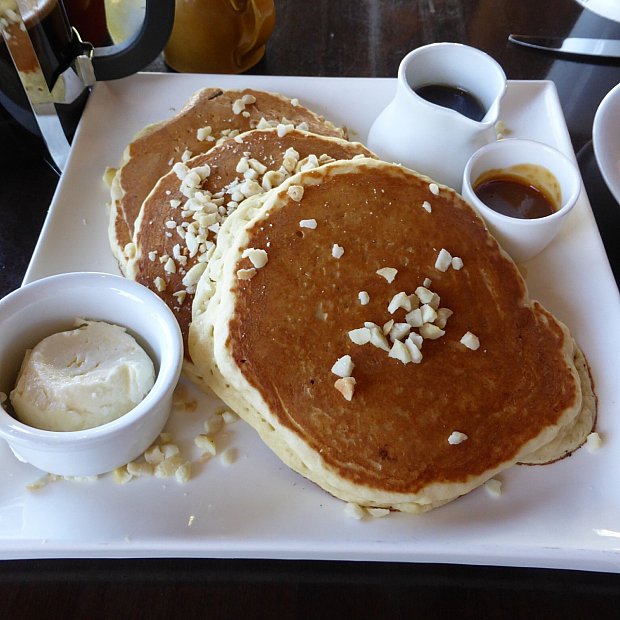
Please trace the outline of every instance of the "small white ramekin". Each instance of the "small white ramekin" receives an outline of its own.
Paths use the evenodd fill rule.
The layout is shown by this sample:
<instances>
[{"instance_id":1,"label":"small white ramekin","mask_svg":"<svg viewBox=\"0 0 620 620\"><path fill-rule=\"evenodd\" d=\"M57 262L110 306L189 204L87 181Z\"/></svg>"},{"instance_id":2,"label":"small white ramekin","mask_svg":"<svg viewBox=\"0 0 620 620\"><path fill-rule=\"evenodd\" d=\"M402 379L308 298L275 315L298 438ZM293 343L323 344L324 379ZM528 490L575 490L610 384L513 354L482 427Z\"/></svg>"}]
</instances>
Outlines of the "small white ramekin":
<instances>
[{"instance_id":1,"label":"small white ramekin","mask_svg":"<svg viewBox=\"0 0 620 620\"><path fill-rule=\"evenodd\" d=\"M517 263L526 262L541 252L559 232L564 222L579 198L582 186L580 174L576 164L559 150L537 141L516 138L500 140L482 147L471 157L466 166L463 176L462 195L472 205L485 221L489 230L513 259ZM477 180L485 171L508 168L523 164L528 164L542 167L552 173L559 185L561 192L560 204L555 212L547 216L535 219L520 219L500 214L483 203L477 196L474 189Z\"/></svg>"},{"instance_id":2,"label":"small white ramekin","mask_svg":"<svg viewBox=\"0 0 620 620\"><path fill-rule=\"evenodd\" d=\"M183 344L180 329L172 312L159 297L142 285L118 276L100 273L68 273L48 277L24 286L0 300L0 391L8 396L14 386L25 352L47 336L73 327L77 318L105 321L125 327L150 356L155 366L156 378L154 385L142 402L118 419L94 428L79 431L59 432L36 429L20 422L7 411L7 401L0 406L0 437L6 441L17 458L49 473L65 476L91 476L108 472L133 460L152 444L165 425L171 410L173 393L180 375L183 357Z\"/></svg>"}]
</instances>

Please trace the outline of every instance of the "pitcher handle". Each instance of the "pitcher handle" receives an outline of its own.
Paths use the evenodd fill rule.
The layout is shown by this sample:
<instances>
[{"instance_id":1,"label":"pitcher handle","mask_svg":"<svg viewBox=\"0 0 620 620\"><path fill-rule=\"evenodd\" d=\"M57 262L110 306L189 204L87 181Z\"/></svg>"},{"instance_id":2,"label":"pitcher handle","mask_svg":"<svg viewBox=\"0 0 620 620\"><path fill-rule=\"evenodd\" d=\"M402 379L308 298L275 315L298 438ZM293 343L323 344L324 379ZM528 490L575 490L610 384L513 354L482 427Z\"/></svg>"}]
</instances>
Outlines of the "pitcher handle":
<instances>
[{"instance_id":1,"label":"pitcher handle","mask_svg":"<svg viewBox=\"0 0 620 620\"><path fill-rule=\"evenodd\" d=\"M257 53L265 44L274 28L275 22L275 8L273 0L230 0L230 4L234 10L242 15L243 25L242 33L235 52L235 60L238 66L244 66L246 57Z\"/></svg>"},{"instance_id":2,"label":"pitcher handle","mask_svg":"<svg viewBox=\"0 0 620 620\"><path fill-rule=\"evenodd\" d=\"M94 48L92 62L95 76L97 80L111 80L121 78L138 72L156 58L166 44L173 26L175 7L175 0L146 0L144 20L140 29L130 39L118 44L104 47Z\"/></svg>"}]
</instances>

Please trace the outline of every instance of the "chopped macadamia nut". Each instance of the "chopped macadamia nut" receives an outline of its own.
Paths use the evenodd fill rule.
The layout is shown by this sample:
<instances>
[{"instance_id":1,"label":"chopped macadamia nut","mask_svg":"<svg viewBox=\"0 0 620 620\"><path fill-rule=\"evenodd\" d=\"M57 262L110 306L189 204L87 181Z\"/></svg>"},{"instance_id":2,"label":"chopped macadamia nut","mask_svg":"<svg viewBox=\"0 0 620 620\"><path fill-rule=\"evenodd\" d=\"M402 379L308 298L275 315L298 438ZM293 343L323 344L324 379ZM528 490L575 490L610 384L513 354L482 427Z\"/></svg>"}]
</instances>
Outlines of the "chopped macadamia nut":
<instances>
[{"instance_id":1,"label":"chopped macadamia nut","mask_svg":"<svg viewBox=\"0 0 620 620\"><path fill-rule=\"evenodd\" d=\"M436 260L435 264L435 268L442 272L446 272L449 267L451 266L452 262L452 257L450 253L446 250L442 248L439 253Z\"/></svg>"},{"instance_id":2,"label":"chopped macadamia nut","mask_svg":"<svg viewBox=\"0 0 620 620\"><path fill-rule=\"evenodd\" d=\"M393 282L398 272L398 270L394 268L389 267L385 267L380 269L375 272L385 279L389 283Z\"/></svg>"},{"instance_id":3,"label":"chopped macadamia nut","mask_svg":"<svg viewBox=\"0 0 620 620\"><path fill-rule=\"evenodd\" d=\"M341 377L335 381L334 386L342 395L347 401L351 401L354 394L355 387L356 381L354 377L348 376L346 377Z\"/></svg>"},{"instance_id":4,"label":"chopped macadamia nut","mask_svg":"<svg viewBox=\"0 0 620 620\"><path fill-rule=\"evenodd\" d=\"M369 343L371 338L371 334L370 329L364 327L349 331L348 335L351 341L355 344L359 345L363 345Z\"/></svg>"},{"instance_id":5,"label":"chopped macadamia nut","mask_svg":"<svg viewBox=\"0 0 620 620\"><path fill-rule=\"evenodd\" d=\"M175 477L178 483L187 483L191 479L191 475L192 471L191 464L189 461L185 461L176 469L175 473Z\"/></svg>"},{"instance_id":6,"label":"chopped macadamia nut","mask_svg":"<svg viewBox=\"0 0 620 620\"><path fill-rule=\"evenodd\" d=\"M388 312L391 314L395 313L398 309L402 308L408 312L412 309L410 297L404 292L399 292L392 298L388 305Z\"/></svg>"},{"instance_id":7,"label":"chopped macadamia nut","mask_svg":"<svg viewBox=\"0 0 620 620\"><path fill-rule=\"evenodd\" d=\"M216 446L214 442L208 435L204 434L200 434L194 438L194 443L199 449L203 454L209 454L214 457L217 453Z\"/></svg>"},{"instance_id":8,"label":"chopped macadamia nut","mask_svg":"<svg viewBox=\"0 0 620 620\"><path fill-rule=\"evenodd\" d=\"M395 340L392 347L388 353L388 357L398 360L405 364L412 362L411 354L408 347L402 342L398 340Z\"/></svg>"},{"instance_id":9,"label":"chopped macadamia nut","mask_svg":"<svg viewBox=\"0 0 620 620\"><path fill-rule=\"evenodd\" d=\"M117 468L113 471L113 479L115 483L120 484L125 484L130 481L133 477L128 471L126 466L121 467Z\"/></svg>"},{"instance_id":10,"label":"chopped macadamia nut","mask_svg":"<svg viewBox=\"0 0 620 620\"><path fill-rule=\"evenodd\" d=\"M428 277L424 279L423 286L424 287L428 289L429 289L432 284L432 280Z\"/></svg>"},{"instance_id":11,"label":"chopped macadamia nut","mask_svg":"<svg viewBox=\"0 0 620 620\"><path fill-rule=\"evenodd\" d=\"M420 349L416 342L411 336L418 335L412 333L405 341L404 343L409 353L412 363L420 363L423 357Z\"/></svg>"},{"instance_id":12,"label":"chopped macadamia nut","mask_svg":"<svg viewBox=\"0 0 620 620\"><path fill-rule=\"evenodd\" d=\"M431 323L424 323L419 329L420 335L425 339L434 340L442 337L446 332L435 325Z\"/></svg>"},{"instance_id":13,"label":"chopped macadamia nut","mask_svg":"<svg viewBox=\"0 0 620 620\"><path fill-rule=\"evenodd\" d=\"M239 420L239 418L237 414L232 411L228 410L225 410L220 413L220 415L224 423L228 425L233 424Z\"/></svg>"},{"instance_id":14,"label":"chopped macadamia nut","mask_svg":"<svg viewBox=\"0 0 620 620\"><path fill-rule=\"evenodd\" d=\"M589 452L593 453L599 450L602 446L602 439L598 432L591 432L586 439L586 448Z\"/></svg>"},{"instance_id":15,"label":"chopped macadamia nut","mask_svg":"<svg viewBox=\"0 0 620 620\"><path fill-rule=\"evenodd\" d=\"M134 461L129 463L128 463L126 467L129 474L136 477L147 476L153 475L153 468L151 464L147 462L143 461Z\"/></svg>"},{"instance_id":16,"label":"chopped macadamia nut","mask_svg":"<svg viewBox=\"0 0 620 620\"><path fill-rule=\"evenodd\" d=\"M453 311L447 308L439 308L437 311L437 317L435 323L439 328L443 329L446 325L449 318L453 313Z\"/></svg>"},{"instance_id":17,"label":"chopped macadamia nut","mask_svg":"<svg viewBox=\"0 0 620 620\"><path fill-rule=\"evenodd\" d=\"M401 340L401 341L407 337L411 331L412 327L407 323L394 323L389 332L389 337L392 342L396 340Z\"/></svg>"},{"instance_id":18,"label":"chopped macadamia nut","mask_svg":"<svg viewBox=\"0 0 620 620\"><path fill-rule=\"evenodd\" d=\"M241 269L237 270L237 279L242 280L249 280L253 278L256 273L256 269L254 268L251 268L247 269Z\"/></svg>"},{"instance_id":19,"label":"chopped macadamia nut","mask_svg":"<svg viewBox=\"0 0 620 620\"><path fill-rule=\"evenodd\" d=\"M160 446L165 460L166 459L180 454L180 449L176 444L172 443L167 443Z\"/></svg>"},{"instance_id":20,"label":"chopped macadamia nut","mask_svg":"<svg viewBox=\"0 0 620 620\"><path fill-rule=\"evenodd\" d=\"M389 334L395 322L392 318L386 322L382 327L383 334L386 336Z\"/></svg>"},{"instance_id":21,"label":"chopped macadamia nut","mask_svg":"<svg viewBox=\"0 0 620 620\"><path fill-rule=\"evenodd\" d=\"M358 298L361 304L362 305L366 305L369 303L370 299L369 295L366 291L362 291L358 293Z\"/></svg>"},{"instance_id":22,"label":"chopped macadamia nut","mask_svg":"<svg viewBox=\"0 0 620 620\"><path fill-rule=\"evenodd\" d=\"M501 496L502 490L501 491L502 483L499 479L492 478L484 483L485 489L489 495L493 497L497 497Z\"/></svg>"},{"instance_id":23,"label":"chopped macadamia nut","mask_svg":"<svg viewBox=\"0 0 620 620\"><path fill-rule=\"evenodd\" d=\"M213 416L204 421L203 427L206 433L211 435L219 432L222 428L224 424L224 421L221 415L213 415Z\"/></svg>"},{"instance_id":24,"label":"chopped macadamia nut","mask_svg":"<svg viewBox=\"0 0 620 620\"><path fill-rule=\"evenodd\" d=\"M175 475L176 471L183 463L181 456L177 454L169 458L165 459L155 467L154 471L154 475L159 478L166 478L171 477Z\"/></svg>"},{"instance_id":25,"label":"chopped macadamia nut","mask_svg":"<svg viewBox=\"0 0 620 620\"><path fill-rule=\"evenodd\" d=\"M369 328L371 333L370 344L387 352L391 351L390 350L390 346L386 337L383 332L381 328L375 325Z\"/></svg>"},{"instance_id":26,"label":"chopped macadamia nut","mask_svg":"<svg viewBox=\"0 0 620 620\"><path fill-rule=\"evenodd\" d=\"M416 288L415 294L418 298L422 304L427 304L431 302L433 298L433 292L425 287L421 286Z\"/></svg>"},{"instance_id":27,"label":"chopped macadamia nut","mask_svg":"<svg viewBox=\"0 0 620 620\"><path fill-rule=\"evenodd\" d=\"M439 195L439 188L437 184L435 183L430 183L429 186L429 191L434 195Z\"/></svg>"},{"instance_id":28,"label":"chopped macadamia nut","mask_svg":"<svg viewBox=\"0 0 620 620\"><path fill-rule=\"evenodd\" d=\"M352 374L354 367L354 363L350 355L346 355L339 358L333 365L331 369L332 373L340 377L348 377Z\"/></svg>"},{"instance_id":29,"label":"chopped macadamia nut","mask_svg":"<svg viewBox=\"0 0 620 620\"><path fill-rule=\"evenodd\" d=\"M437 317L437 311L428 304L424 304L420 307L422 322L425 323L434 323Z\"/></svg>"},{"instance_id":30,"label":"chopped macadamia nut","mask_svg":"<svg viewBox=\"0 0 620 620\"><path fill-rule=\"evenodd\" d=\"M304 219L299 222L299 226L302 228L316 229L317 227L317 221L314 219Z\"/></svg>"},{"instance_id":31,"label":"chopped macadamia nut","mask_svg":"<svg viewBox=\"0 0 620 620\"><path fill-rule=\"evenodd\" d=\"M417 308L406 314L405 321L412 327L421 327L424 323L422 317L422 313L421 308Z\"/></svg>"},{"instance_id":32,"label":"chopped macadamia nut","mask_svg":"<svg viewBox=\"0 0 620 620\"><path fill-rule=\"evenodd\" d=\"M448 443L451 445L456 445L461 443L467 440L469 438L466 434L459 431L453 431L448 438Z\"/></svg>"},{"instance_id":33,"label":"chopped macadamia nut","mask_svg":"<svg viewBox=\"0 0 620 620\"><path fill-rule=\"evenodd\" d=\"M154 445L145 450L144 457L146 462L152 465L156 465L165 459L164 455L159 445Z\"/></svg>"},{"instance_id":34,"label":"chopped macadamia nut","mask_svg":"<svg viewBox=\"0 0 620 620\"><path fill-rule=\"evenodd\" d=\"M287 194L293 201L299 202L302 200L304 193L304 187L299 185L291 185L287 190Z\"/></svg>"},{"instance_id":35,"label":"chopped macadamia nut","mask_svg":"<svg viewBox=\"0 0 620 620\"><path fill-rule=\"evenodd\" d=\"M289 133L294 130L294 125L292 124L285 124L279 123L281 124L278 124L276 129L278 137L281 138L288 134Z\"/></svg>"},{"instance_id":36,"label":"chopped macadamia nut","mask_svg":"<svg viewBox=\"0 0 620 620\"><path fill-rule=\"evenodd\" d=\"M363 519L366 513L365 509L359 505L352 502L347 502L344 508L344 511L347 516L357 520Z\"/></svg>"},{"instance_id":37,"label":"chopped macadamia nut","mask_svg":"<svg viewBox=\"0 0 620 620\"><path fill-rule=\"evenodd\" d=\"M421 350L423 345L424 341L423 337L418 333L416 332L412 332L407 336L407 341L411 341L414 346Z\"/></svg>"},{"instance_id":38,"label":"chopped macadamia nut","mask_svg":"<svg viewBox=\"0 0 620 620\"><path fill-rule=\"evenodd\" d=\"M234 447L229 447L224 450L221 454L220 458L223 465L227 466L233 464L237 459L237 451Z\"/></svg>"},{"instance_id":39,"label":"chopped macadamia nut","mask_svg":"<svg viewBox=\"0 0 620 620\"><path fill-rule=\"evenodd\" d=\"M463 336L460 340L460 343L466 347L472 350L476 350L480 347L480 343L479 338L472 333L468 331Z\"/></svg>"},{"instance_id":40,"label":"chopped macadamia nut","mask_svg":"<svg viewBox=\"0 0 620 620\"><path fill-rule=\"evenodd\" d=\"M370 507L366 509L369 515L373 517L374 518L381 518L385 517L389 515L391 511L387 508Z\"/></svg>"},{"instance_id":41,"label":"chopped macadamia nut","mask_svg":"<svg viewBox=\"0 0 620 620\"><path fill-rule=\"evenodd\" d=\"M248 248L242 252L242 258L248 258L252 264L256 269L260 269L266 265L268 261L268 257L267 253L264 249Z\"/></svg>"},{"instance_id":42,"label":"chopped macadamia nut","mask_svg":"<svg viewBox=\"0 0 620 620\"><path fill-rule=\"evenodd\" d=\"M202 141L204 141L211 137L212 132L212 128L209 126L204 126L206 127L199 128L197 131L196 136L197 140Z\"/></svg>"},{"instance_id":43,"label":"chopped macadamia nut","mask_svg":"<svg viewBox=\"0 0 620 620\"><path fill-rule=\"evenodd\" d=\"M172 170L175 173L179 180L183 181L190 171L189 167L184 163L178 162L173 165Z\"/></svg>"},{"instance_id":44,"label":"chopped macadamia nut","mask_svg":"<svg viewBox=\"0 0 620 620\"><path fill-rule=\"evenodd\" d=\"M429 213L433 212L432 211L432 207L430 203L431 202L425 201L422 204L422 208Z\"/></svg>"},{"instance_id":45,"label":"chopped macadamia nut","mask_svg":"<svg viewBox=\"0 0 620 620\"><path fill-rule=\"evenodd\" d=\"M334 258L339 259L343 256L344 252L344 248L341 246L337 244L333 244L332 249L332 255Z\"/></svg>"},{"instance_id":46,"label":"chopped macadamia nut","mask_svg":"<svg viewBox=\"0 0 620 620\"><path fill-rule=\"evenodd\" d=\"M463 260L459 257L453 257L451 263L453 269L458 270L462 269L464 265Z\"/></svg>"}]
</instances>

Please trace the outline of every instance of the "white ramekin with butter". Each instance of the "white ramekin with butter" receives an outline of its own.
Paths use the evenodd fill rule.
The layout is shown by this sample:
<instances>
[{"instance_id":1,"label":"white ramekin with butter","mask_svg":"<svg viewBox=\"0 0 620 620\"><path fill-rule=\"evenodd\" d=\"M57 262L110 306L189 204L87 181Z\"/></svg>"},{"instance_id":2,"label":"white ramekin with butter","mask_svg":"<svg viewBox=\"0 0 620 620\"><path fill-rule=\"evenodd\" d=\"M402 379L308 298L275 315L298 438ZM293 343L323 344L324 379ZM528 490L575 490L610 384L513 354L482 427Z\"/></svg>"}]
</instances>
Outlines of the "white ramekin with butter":
<instances>
[{"instance_id":1,"label":"white ramekin with butter","mask_svg":"<svg viewBox=\"0 0 620 620\"><path fill-rule=\"evenodd\" d=\"M49 473L67 476L91 476L110 471L136 458L157 438L169 417L173 393L181 371L184 347L178 323L169 308L152 292L135 282L114 275L98 273L71 273L48 277L25 286L0 300L0 437L6 440L17 458Z\"/></svg>"}]
</instances>

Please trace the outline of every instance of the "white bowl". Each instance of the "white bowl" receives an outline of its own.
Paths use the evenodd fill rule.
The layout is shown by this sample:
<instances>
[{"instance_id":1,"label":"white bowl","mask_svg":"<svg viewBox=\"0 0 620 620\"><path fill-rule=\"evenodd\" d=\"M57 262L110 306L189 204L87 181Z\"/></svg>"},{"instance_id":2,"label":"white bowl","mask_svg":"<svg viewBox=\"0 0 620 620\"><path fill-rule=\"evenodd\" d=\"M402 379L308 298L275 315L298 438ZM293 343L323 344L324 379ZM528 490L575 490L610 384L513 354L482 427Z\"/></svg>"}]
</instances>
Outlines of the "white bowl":
<instances>
[{"instance_id":1,"label":"white bowl","mask_svg":"<svg viewBox=\"0 0 620 620\"><path fill-rule=\"evenodd\" d=\"M505 139L484 146L472 155L465 168L463 176L462 195L478 212L485 221L489 230L513 259L517 263L525 262L536 256L550 243L560 230L566 218L576 203L581 191L581 179L579 171L575 163L561 152L550 146L536 141L523 139ZM561 194L557 210L550 215L534 219L520 219L498 213L483 203L475 194L474 187L476 182L485 171L508 168L522 164L529 164L542 167L552 173L559 185Z\"/></svg>"},{"instance_id":2,"label":"white bowl","mask_svg":"<svg viewBox=\"0 0 620 620\"><path fill-rule=\"evenodd\" d=\"M51 334L72 328L76 318L99 320L125 327L151 357L155 367L156 377L154 385L142 402L120 418L97 427L79 431L59 432L36 429L20 422L5 409L6 401L0 408L0 437L6 441L17 458L49 473L66 476L92 476L110 471L133 460L152 444L165 425L171 410L173 392L180 375L183 357L183 344L180 330L174 315L164 302L151 291L135 282L118 276L100 273L68 273L41 279L12 292L0 301L0 391L8 395L15 385L20 366L26 351Z\"/></svg>"}]
</instances>

